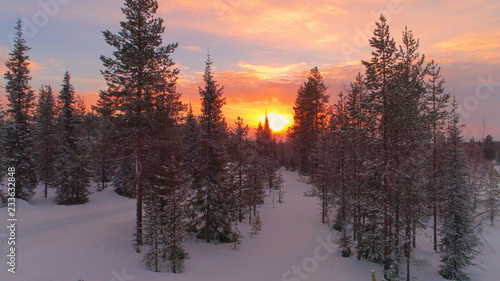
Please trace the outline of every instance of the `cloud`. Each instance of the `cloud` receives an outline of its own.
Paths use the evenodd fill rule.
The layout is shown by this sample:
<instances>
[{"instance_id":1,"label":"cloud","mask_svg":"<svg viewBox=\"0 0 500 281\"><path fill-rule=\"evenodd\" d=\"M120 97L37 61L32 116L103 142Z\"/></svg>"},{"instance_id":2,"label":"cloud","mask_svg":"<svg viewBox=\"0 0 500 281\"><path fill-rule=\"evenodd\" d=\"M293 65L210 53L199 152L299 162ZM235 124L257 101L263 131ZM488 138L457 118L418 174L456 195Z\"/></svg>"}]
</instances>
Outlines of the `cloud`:
<instances>
[{"instance_id":1,"label":"cloud","mask_svg":"<svg viewBox=\"0 0 500 281\"><path fill-rule=\"evenodd\" d=\"M448 58L456 63L460 62L477 63L479 62L491 64L496 64L500 63L500 30L499 32L483 35L461 35L453 39L441 42L435 45L431 50L437 52L440 58L443 59Z\"/></svg>"},{"instance_id":2,"label":"cloud","mask_svg":"<svg viewBox=\"0 0 500 281\"><path fill-rule=\"evenodd\" d=\"M165 0L160 3L160 13L167 14L169 18L176 17L169 23L224 36L236 37L251 41L269 42L278 47L285 48L294 45L301 48L309 43L315 43L315 48L322 48L326 46L331 46L332 42L339 40L340 36L331 30L330 20L336 16L347 13L332 1L320 0L314 2L292 1L281 1L259 0L254 1L230 0L195 1L196 0L176 1ZM197 21L192 21L193 17L197 17Z\"/></svg>"},{"instance_id":3,"label":"cloud","mask_svg":"<svg viewBox=\"0 0 500 281\"><path fill-rule=\"evenodd\" d=\"M202 52L204 51L202 47L200 46L188 46L184 47L180 47L183 49L191 51Z\"/></svg>"}]
</instances>

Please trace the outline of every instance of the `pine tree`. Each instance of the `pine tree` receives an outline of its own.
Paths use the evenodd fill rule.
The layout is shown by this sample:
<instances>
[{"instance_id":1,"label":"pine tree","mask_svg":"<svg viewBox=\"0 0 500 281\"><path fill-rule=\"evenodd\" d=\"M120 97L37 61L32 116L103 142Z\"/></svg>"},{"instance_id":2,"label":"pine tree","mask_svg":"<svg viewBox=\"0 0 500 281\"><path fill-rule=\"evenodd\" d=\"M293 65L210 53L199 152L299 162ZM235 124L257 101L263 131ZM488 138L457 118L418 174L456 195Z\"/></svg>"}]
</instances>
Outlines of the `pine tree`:
<instances>
[{"instance_id":1,"label":"pine tree","mask_svg":"<svg viewBox=\"0 0 500 281\"><path fill-rule=\"evenodd\" d=\"M289 128L288 137L294 145L294 149L299 156L300 162L299 170L303 174L311 173L311 169L315 168L309 157L318 140L319 135L326 124L326 118L327 106L329 97L326 93L327 88L322 80L323 78L317 67L313 67L307 77L307 81L302 85L297 92L297 96L294 105L294 124Z\"/></svg>"},{"instance_id":2,"label":"pine tree","mask_svg":"<svg viewBox=\"0 0 500 281\"><path fill-rule=\"evenodd\" d=\"M261 230L262 232L263 223L260 217L260 212L257 211L256 215L255 213L255 218L252 223L251 228L250 236L257 235Z\"/></svg>"},{"instance_id":3,"label":"pine tree","mask_svg":"<svg viewBox=\"0 0 500 281\"><path fill-rule=\"evenodd\" d=\"M249 126L244 124L243 118L239 116L235 122L236 128L231 133L229 152L233 164L232 173L235 179L235 185L237 186L236 195L236 202L239 222L242 222L243 218L243 209L249 204L245 197L248 177L245 173L245 166L247 166L251 155L250 147L248 138Z\"/></svg>"},{"instance_id":4,"label":"pine tree","mask_svg":"<svg viewBox=\"0 0 500 281\"><path fill-rule=\"evenodd\" d=\"M116 151L113 146L114 140L114 133L117 130L114 117L115 111L114 101L109 99L111 98L105 91L101 91L96 105L91 107L95 114L93 114L93 126L91 129L92 134L91 141L91 153L92 165L94 168L95 179L98 184L97 191L102 191L107 187L107 183L111 181L113 173L116 168L116 161L113 161Z\"/></svg>"},{"instance_id":5,"label":"pine tree","mask_svg":"<svg viewBox=\"0 0 500 281\"><path fill-rule=\"evenodd\" d=\"M284 196L285 192L283 189L284 179L282 174L279 170L275 179L274 185L277 191L278 199L278 203L283 204L284 202Z\"/></svg>"},{"instance_id":6,"label":"pine tree","mask_svg":"<svg viewBox=\"0 0 500 281\"><path fill-rule=\"evenodd\" d=\"M32 121L31 113L34 107L34 93L29 84L31 79L29 67L29 57L25 54L31 49L26 46L26 41L23 37L22 26L21 20L19 19L16 26L16 35L14 39L14 50L8 55L10 56L6 63L7 71L3 76L7 81L5 89L7 93L7 98L9 102L7 112L12 121L6 127L4 139L4 152L6 156L5 163L6 167L14 167L16 174L16 184L15 197L21 199L30 200L34 194L38 181L36 174L36 168L34 156L34 145L31 121Z\"/></svg>"},{"instance_id":7,"label":"pine tree","mask_svg":"<svg viewBox=\"0 0 500 281\"><path fill-rule=\"evenodd\" d=\"M268 196L271 196L271 192L273 192L276 188L275 183L277 175L278 169L278 165L276 157L276 142L272 134L272 131L269 124L269 120L266 111L264 124L259 123L256 133L256 145L257 153L263 166L263 175L264 182L267 187L268 191Z\"/></svg>"},{"instance_id":8,"label":"pine tree","mask_svg":"<svg viewBox=\"0 0 500 281\"><path fill-rule=\"evenodd\" d=\"M492 136L490 135L489 135L485 138L484 143L483 154L485 159L489 161L491 161L495 160L496 156L496 154L494 146L494 141Z\"/></svg>"},{"instance_id":9,"label":"pine tree","mask_svg":"<svg viewBox=\"0 0 500 281\"><path fill-rule=\"evenodd\" d=\"M438 238L437 231L439 199L442 192L440 187L442 184L443 179L440 175L444 174L439 169L443 166L441 162L442 157L439 157L443 147L444 137L444 121L447 114L446 107L449 101L450 95L444 92L444 88L443 86L445 82L441 77L439 68L433 59L427 66L427 72L430 77L427 86L427 93L425 97L427 117L431 126L432 142L432 147L431 164L432 168L430 184L432 197L433 221L433 233L434 249L437 253Z\"/></svg>"},{"instance_id":10,"label":"pine tree","mask_svg":"<svg viewBox=\"0 0 500 281\"><path fill-rule=\"evenodd\" d=\"M264 164L262 157L258 154L256 144L257 143L253 142L253 148L251 148L248 163L244 168L244 173L247 178L245 185L245 198L247 202L248 208L248 213L249 225L252 225L257 214L257 206L263 204L266 193L264 189L266 180L265 175L266 174L264 170L266 166Z\"/></svg>"},{"instance_id":11,"label":"pine tree","mask_svg":"<svg viewBox=\"0 0 500 281\"><path fill-rule=\"evenodd\" d=\"M197 237L209 243L213 240L218 240L222 242L230 242L232 230L232 213L234 204L233 197L233 186L227 169L228 157L226 152L227 134L227 126L221 109L225 102L223 95L223 88L214 79L211 67L213 62L209 54L206 64L204 76L205 87L198 89L202 102L201 115L199 119L200 133L196 155L194 178L192 188L195 194L192 199L192 203L198 215L192 222L192 228L198 232Z\"/></svg>"},{"instance_id":12,"label":"pine tree","mask_svg":"<svg viewBox=\"0 0 500 281\"><path fill-rule=\"evenodd\" d=\"M171 157L169 163L165 165L161 164L164 160L162 157L157 159L159 165L155 165L156 174L152 175L146 179L151 188L146 196L145 221L145 237L146 243L152 245L146 254L143 259L150 270L158 272L165 266L173 273L182 273L184 267L184 263L189 257L183 246L187 227L186 220L186 200L188 192L189 178L186 173L186 169L181 158L175 155L181 150L178 143L175 145L165 146L174 149L174 151L168 151L174 153Z\"/></svg>"},{"instance_id":13,"label":"pine tree","mask_svg":"<svg viewBox=\"0 0 500 281\"><path fill-rule=\"evenodd\" d=\"M89 179L88 164L83 151L82 151L78 127L81 121L81 117L76 114L76 109L75 105L76 101L74 89L70 82L71 78L69 72L66 72L64 78L61 91L58 97L59 114L58 119L58 123L60 134L60 138L55 163L56 173L54 183L57 190L57 203L61 205L70 205L83 204L88 202L89 190Z\"/></svg>"},{"instance_id":14,"label":"pine tree","mask_svg":"<svg viewBox=\"0 0 500 281\"><path fill-rule=\"evenodd\" d=\"M440 233L441 237L440 244L440 252L441 258L440 273L445 279L452 280L471 280L463 271L467 267L472 265L472 261L478 252L479 239L473 224L473 208L469 190L466 179L466 170L462 151L460 147L462 140L458 114L456 112L456 102L454 102L448 129L449 156L446 165L447 169L446 196L443 202L444 215Z\"/></svg>"},{"instance_id":15,"label":"pine tree","mask_svg":"<svg viewBox=\"0 0 500 281\"><path fill-rule=\"evenodd\" d=\"M172 93L178 74L178 69L172 69L174 63L170 55L177 48L178 44L162 45L162 36L164 32L163 19L156 17L158 3L154 0L126 0L122 10L127 20L120 23L122 30L115 34L109 31L103 32L106 42L117 50L113 52L114 58L100 56L106 69L102 73L108 84L108 94L115 103L116 108L124 125L127 137L122 139L124 141L122 155L127 161L122 162L116 175L121 175L118 179L118 186L122 187L125 194L137 198L135 245L142 246L142 217L144 184L143 179L144 175L143 170L147 165L145 158L147 148L146 137L149 129L156 125L149 122L153 117L158 106L167 100L168 94ZM127 190L131 185L135 190Z\"/></svg>"},{"instance_id":16,"label":"pine tree","mask_svg":"<svg viewBox=\"0 0 500 281\"><path fill-rule=\"evenodd\" d=\"M36 120L35 131L35 136L38 141L36 144L36 156L39 179L44 181L45 191L45 197L47 197L48 187L53 186L52 182L55 174L54 163L57 144L56 111L56 103L50 86L42 86L39 93L38 101L35 119Z\"/></svg>"},{"instance_id":17,"label":"pine tree","mask_svg":"<svg viewBox=\"0 0 500 281\"><path fill-rule=\"evenodd\" d=\"M395 79L394 75L396 59L396 49L394 40L390 35L389 28L386 18L381 15L380 22L376 22L376 28L374 32L374 36L370 40L370 45L376 50L372 52L372 57L371 61L362 61L366 68L366 80L365 84L366 88L369 92L367 99L369 103L369 110L375 120L379 120L377 126L377 132L379 136L379 141L375 146L379 153L377 164L381 171L383 186L383 218L384 268L385 279L391 280L396 277L397 263L394 259L393 234L394 213L392 209L394 205L392 194L393 188L390 175L393 165L391 157L393 147L392 146L391 122L395 120L392 109L398 106L393 99L394 95L392 86Z\"/></svg>"},{"instance_id":18,"label":"pine tree","mask_svg":"<svg viewBox=\"0 0 500 281\"><path fill-rule=\"evenodd\" d=\"M198 143L200 136L200 130L198 122L196 116L194 116L191 103L189 107L187 115L185 119L184 128L184 140L187 146L186 165L188 168L190 174L193 174L195 172L196 162L197 161Z\"/></svg>"},{"instance_id":19,"label":"pine tree","mask_svg":"<svg viewBox=\"0 0 500 281\"><path fill-rule=\"evenodd\" d=\"M500 211L500 174L496 168L494 164L490 163L488 166L486 180L485 178L486 184L486 196L485 207L489 214L489 218L490 220L491 226L494 226L494 222L498 215Z\"/></svg>"},{"instance_id":20,"label":"pine tree","mask_svg":"<svg viewBox=\"0 0 500 281\"><path fill-rule=\"evenodd\" d=\"M233 244L232 247L232 249L236 251L239 250L239 246L241 243L242 237L243 237L240 232L238 226L238 220L234 220L234 226L231 239Z\"/></svg>"}]
</instances>

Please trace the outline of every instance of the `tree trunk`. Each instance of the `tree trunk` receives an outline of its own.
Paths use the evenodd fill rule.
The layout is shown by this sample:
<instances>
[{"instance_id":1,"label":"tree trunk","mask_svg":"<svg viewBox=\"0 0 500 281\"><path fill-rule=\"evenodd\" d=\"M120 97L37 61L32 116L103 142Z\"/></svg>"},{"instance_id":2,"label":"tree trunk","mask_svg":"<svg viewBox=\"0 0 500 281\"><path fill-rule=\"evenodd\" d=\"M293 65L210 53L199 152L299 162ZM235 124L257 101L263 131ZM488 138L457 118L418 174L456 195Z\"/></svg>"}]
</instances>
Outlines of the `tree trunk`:
<instances>
[{"instance_id":1,"label":"tree trunk","mask_svg":"<svg viewBox=\"0 0 500 281\"><path fill-rule=\"evenodd\" d=\"M136 221L136 234L137 252L140 252L139 246L142 246L143 242L142 239L142 235L143 201L143 192L142 169L142 164L143 160L142 149L142 136L140 131L137 136L136 166L137 188L137 198Z\"/></svg>"}]
</instances>

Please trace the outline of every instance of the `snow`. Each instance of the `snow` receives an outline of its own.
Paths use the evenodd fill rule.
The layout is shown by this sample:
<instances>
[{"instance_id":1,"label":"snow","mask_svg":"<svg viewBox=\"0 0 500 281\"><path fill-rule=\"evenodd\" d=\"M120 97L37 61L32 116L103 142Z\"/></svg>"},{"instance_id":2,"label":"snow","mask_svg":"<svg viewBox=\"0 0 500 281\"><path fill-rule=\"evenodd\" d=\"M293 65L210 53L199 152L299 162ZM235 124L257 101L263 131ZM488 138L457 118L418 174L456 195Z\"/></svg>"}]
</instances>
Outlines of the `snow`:
<instances>
[{"instance_id":1,"label":"snow","mask_svg":"<svg viewBox=\"0 0 500 281\"><path fill-rule=\"evenodd\" d=\"M80 279L87 281L120 281L125 280L148 281L166 280L173 281L238 281L305 280L316 281L371 280L370 272L373 268L380 280L382 271L380 265L358 260L354 257L348 258L341 257L338 247L328 242L330 233L328 226L321 224L318 199L303 196L310 188L307 184L297 181L297 174L283 170L284 181L284 204L276 203L273 209L270 200L260 208L263 225L262 232L250 238L250 228L246 219L239 227L245 237L238 251L231 250L231 245L221 244L215 245L190 237L185 245L191 259L187 261L184 274L149 272L141 260L147 248L142 247L142 253L136 254L131 242L134 231L136 202L117 195L109 188L102 192L93 193L88 204L76 206L55 206L55 195L51 190L49 198L42 198L43 191L39 189L34 199L29 203L19 201L17 229L17 274L8 273L5 261L0 271L0 280L41 281L76 281ZM472 280L491 281L498 280L500 276L500 236L497 229L485 226L484 236L488 241L481 256L476 259L476 265L466 270ZM439 255L432 253L431 236L423 232L419 237L413 274L418 280L432 281L443 280L438 274ZM0 252L6 262L8 229L0 227ZM7 225L7 208L0 208L0 221ZM301 272L293 275L293 268Z\"/></svg>"}]
</instances>

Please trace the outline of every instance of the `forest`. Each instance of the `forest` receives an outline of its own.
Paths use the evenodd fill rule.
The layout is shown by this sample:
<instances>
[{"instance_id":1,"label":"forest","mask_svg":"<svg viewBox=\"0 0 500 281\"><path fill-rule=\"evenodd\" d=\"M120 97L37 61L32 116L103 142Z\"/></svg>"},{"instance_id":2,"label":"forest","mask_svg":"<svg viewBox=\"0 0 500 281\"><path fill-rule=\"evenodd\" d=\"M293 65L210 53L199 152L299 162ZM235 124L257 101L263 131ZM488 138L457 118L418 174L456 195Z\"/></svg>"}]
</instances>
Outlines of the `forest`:
<instances>
[{"instance_id":1,"label":"forest","mask_svg":"<svg viewBox=\"0 0 500 281\"><path fill-rule=\"evenodd\" d=\"M69 70L62 78L61 86L43 85L38 89L31 88L29 47L23 35L23 24L20 19L15 26L16 35L5 75L8 103L1 115L1 169L15 168L16 181L15 198L30 201L41 184L45 198L50 190L55 190L57 205L82 205L88 203L90 194L108 189L136 201L135 231L132 245L149 271L182 273L190 256L183 244L189 235L211 244L228 244L235 250L239 249L242 237L241 224L249 224L253 236L265 229L258 208L270 197L273 205L287 201L282 170L296 171L302 181L313 186L304 196L317 198L320 203L320 221L333 231L342 256L366 260L383 266L384 280L410 280L417 234L423 230L432 233L433 249L440 258L439 274L447 280L470 280L464 271L481 251L481 227L486 224L496 226L500 212L500 143L485 133L481 139L464 139L456 98L448 92L439 64L419 52L420 43L410 29L404 29L396 42L385 17L381 15L369 43L372 50L370 60L361 61L365 71L357 75L342 93L330 93L319 68L312 68L295 94L293 122L283 139L276 138L267 118L254 129L241 115L234 124L228 124L223 113L226 102L224 86L217 82L213 57L207 56L202 84L198 89L201 106L200 112L194 112L191 104L184 102L176 87L180 72L172 56L179 44L163 42L164 20L157 16L158 3L154 0L125 0L120 32L103 31L103 39L113 50L112 54L102 54L102 75L108 88L100 92L97 104L87 107L72 84ZM5 204L10 195L6 188L0 195ZM96 183L97 190L90 189L91 183Z\"/></svg>"}]
</instances>

